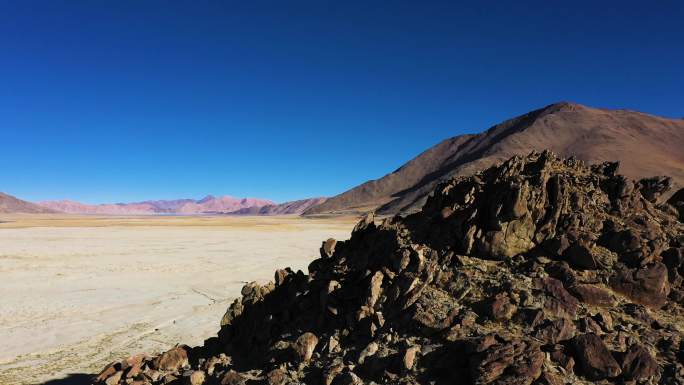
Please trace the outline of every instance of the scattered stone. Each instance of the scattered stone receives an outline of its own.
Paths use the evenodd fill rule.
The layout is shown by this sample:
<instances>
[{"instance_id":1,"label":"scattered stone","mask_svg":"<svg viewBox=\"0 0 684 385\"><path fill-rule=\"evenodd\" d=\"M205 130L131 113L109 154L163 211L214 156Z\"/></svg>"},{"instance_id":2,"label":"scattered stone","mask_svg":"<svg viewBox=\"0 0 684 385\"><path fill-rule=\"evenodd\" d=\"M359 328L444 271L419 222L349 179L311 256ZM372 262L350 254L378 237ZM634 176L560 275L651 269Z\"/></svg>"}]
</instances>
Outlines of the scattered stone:
<instances>
[{"instance_id":1,"label":"scattered stone","mask_svg":"<svg viewBox=\"0 0 684 385\"><path fill-rule=\"evenodd\" d=\"M267 373L266 377L267 383L267 385L281 385L285 384L287 377L284 371L279 368L276 368Z\"/></svg>"},{"instance_id":2,"label":"scattered stone","mask_svg":"<svg viewBox=\"0 0 684 385\"><path fill-rule=\"evenodd\" d=\"M204 385L206 376L204 371L201 370L197 370L192 372L190 376L188 378L188 384L191 385Z\"/></svg>"},{"instance_id":3,"label":"scattered stone","mask_svg":"<svg viewBox=\"0 0 684 385\"><path fill-rule=\"evenodd\" d=\"M581 370L583 376L590 380L599 380L616 377L621 373L621 369L601 339L596 334L590 333L576 336L573 340L574 355Z\"/></svg>"},{"instance_id":4,"label":"scattered stone","mask_svg":"<svg viewBox=\"0 0 684 385\"><path fill-rule=\"evenodd\" d=\"M625 354L621 364L623 377L628 380L645 380L656 375L658 371L658 364L649 351L642 345L633 344Z\"/></svg>"},{"instance_id":5,"label":"scattered stone","mask_svg":"<svg viewBox=\"0 0 684 385\"><path fill-rule=\"evenodd\" d=\"M293 346L296 353L297 353L299 360L304 362L310 360L312 356L316 346L318 343L318 338L314 334L310 332L306 332L298 338Z\"/></svg>"},{"instance_id":6,"label":"scattered stone","mask_svg":"<svg viewBox=\"0 0 684 385\"><path fill-rule=\"evenodd\" d=\"M656 263L650 266L638 269L624 269L611 279L611 284L614 290L626 296L635 302L654 308L661 308L666 302L670 290L667 267L661 263Z\"/></svg>"},{"instance_id":7,"label":"scattered stone","mask_svg":"<svg viewBox=\"0 0 684 385\"><path fill-rule=\"evenodd\" d=\"M401 363L402 361L402 371L409 371L413 368L417 354L421 351L419 346L412 346L403 351Z\"/></svg>"},{"instance_id":8,"label":"scattered stone","mask_svg":"<svg viewBox=\"0 0 684 385\"><path fill-rule=\"evenodd\" d=\"M321 258L328 258L332 256L334 252L337 242L334 238L329 238L329 239L323 242L320 251Z\"/></svg>"},{"instance_id":9,"label":"scattered stone","mask_svg":"<svg viewBox=\"0 0 684 385\"><path fill-rule=\"evenodd\" d=\"M106 385L113 385L118 384L122 377L123 373L121 370L119 370L112 375L110 376L104 381Z\"/></svg>"},{"instance_id":10,"label":"scattered stone","mask_svg":"<svg viewBox=\"0 0 684 385\"><path fill-rule=\"evenodd\" d=\"M595 285L589 284L577 284L570 287L569 288L570 293L580 300L582 303L593 306L604 307L612 307L616 305L617 301L612 294L606 290Z\"/></svg>"},{"instance_id":11,"label":"scattered stone","mask_svg":"<svg viewBox=\"0 0 684 385\"><path fill-rule=\"evenodd\" d=\"M188 364L187 346L177 346L161 354L155 361L155 367L161 370L166 371L174 372L179 370Z\"/></svg>"},{"instance_id":12,"label":"scattered stone","mask_svg":"<svg viewBox=\"0 0 684 385\"><path fill-rule=\"evenodd\" d=\"M247 378L239 373L233 370L230 370L221 378L220 385L243 385L247 382Z\"/></svg>"}]
</instances>

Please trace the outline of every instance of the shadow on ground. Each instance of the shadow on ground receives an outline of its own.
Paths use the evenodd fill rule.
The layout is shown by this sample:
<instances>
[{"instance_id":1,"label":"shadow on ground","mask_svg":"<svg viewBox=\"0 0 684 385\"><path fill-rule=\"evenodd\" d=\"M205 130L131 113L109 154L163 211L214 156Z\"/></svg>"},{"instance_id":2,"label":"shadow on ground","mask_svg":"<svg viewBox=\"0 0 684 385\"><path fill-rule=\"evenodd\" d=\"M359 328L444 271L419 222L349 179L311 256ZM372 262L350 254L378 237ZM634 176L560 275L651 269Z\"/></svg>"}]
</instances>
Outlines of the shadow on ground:
<instances>
[{"instance_id":1,"label":"shadow on ground","mask_svg":"<svg viewBox=\"0 0 684 385\"><path fill-rule=\"evenodd\" d=\"M91 385L93 377L91 374L75 373L74 374L70 374L66 377L61 379L56 379L45 382L39 385Z\"/></svg>"}]
</instances>

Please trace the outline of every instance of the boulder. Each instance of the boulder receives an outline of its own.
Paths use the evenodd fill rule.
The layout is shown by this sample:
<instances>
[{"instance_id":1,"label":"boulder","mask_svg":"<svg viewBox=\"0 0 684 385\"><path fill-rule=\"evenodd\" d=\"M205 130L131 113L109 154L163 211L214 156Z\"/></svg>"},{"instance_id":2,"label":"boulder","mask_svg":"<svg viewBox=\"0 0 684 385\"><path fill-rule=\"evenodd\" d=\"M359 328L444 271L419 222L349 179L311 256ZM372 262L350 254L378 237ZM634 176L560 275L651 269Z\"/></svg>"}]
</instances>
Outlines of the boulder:
<instances>
[{"instance_id":1,"label":"boulder","mask_svg":"<svg viewBox=\"0 0 684 385\"><path fill-rule=\"evenodd\" d=\"M154 362L156 368L164 371L175 372L181 369L189 363L188 358L188 350L187 346L177 346L161 354Z\"/></svg>"},{"instance_id":2,"label":"boulder","mask_svg":"<svg viewBox=\"0 0 684 385\"><path fill-rule=\"evenodd\" d=\"M293 348L299 360L303 362L308 361L312 358L313 353L318 343L318 339L315 334L310 332L306 332L297 338L296 342L293 344Z\"/></svg>"},{"instance_id":3,"label":"boulder","mask_svg":"<svg viewBox=\"0 0 684 385\"><path fill-rule=\"evenodd\" d=\"M657 374L659 369L656 361L645 346L638 344L633 344L628 350L623 357L621 366L623 377L628 380L637 380L637 381L649 379Z\"/></svg>"},{"instance_id":4,"label":"boulder","mask_svg":"<svg viewBox=\"0 0 684 385\"><path fill-rule=\"evenodd\" d=\"M658 262L646 267L637 269L624 269L618 272L610 281L612 288L617 292L622 294L637 303L654 308L661 308L666 302L670 290L667 267L662 263Z\"/></svg>"},{"instance_id":5,"label":"boulder","mask_svg":"<svg viewBox=\"0 0 684 385\"><path fill-rule=\"evenodd\" d=\"M589 284L577 284L572 286L568 289L571 294L580 300L579 301L587 305L602 307L610 307L615 306L617 302L613 295L608 291L595 285Z\"/></svg>"},{"instance_id":6,"label":"boulder","mask_svg":"<svg viewBox=\"0 0 684 385\"><path fill-rule=\"evenodd\" d=\"M576 336L572 341L574 355L581 373L586 378L593 381L616 377L621 374L621 368L601 339L595 334L589 333Z\"/></svg>"}]
</instances>

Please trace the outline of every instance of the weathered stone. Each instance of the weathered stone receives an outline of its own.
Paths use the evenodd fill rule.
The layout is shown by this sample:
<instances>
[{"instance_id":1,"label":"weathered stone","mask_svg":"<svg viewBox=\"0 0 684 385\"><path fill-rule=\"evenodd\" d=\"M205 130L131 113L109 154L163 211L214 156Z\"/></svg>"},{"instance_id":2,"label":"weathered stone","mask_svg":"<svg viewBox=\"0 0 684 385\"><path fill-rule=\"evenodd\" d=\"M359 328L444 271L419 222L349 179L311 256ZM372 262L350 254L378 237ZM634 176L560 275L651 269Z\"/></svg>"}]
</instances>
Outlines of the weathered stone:
<instances>
[{"instance_id":1,"label":"weathered stone","mask_svg":"<svg viewBox=\"0 0 684 385\"><path fill-rule=\"evenodd\" d=\"M118 384L121 379L124 373L120 370L105 379L104 383L107 385L114 385Z\"/></svg>"},{"instance_id":2,"label":"weathered stone","mask_svg":"<svg viewBox=\"0 0 684 385\"><path fill-rule=\"evenodd\" d=\"M554 374L547 372L543 372L539 378L535 383L535 385L564 385L562 379L558 376Z\"/></svg>"},{"instance_id":3,"label":"weathered stone","mask_svg":"<svg viewBox=\"0 0 684 385\"><path fill-rule=\"evenodd\" d=\"M510 383L513 379L516 384L530 385L541 374L541 370L544 359L544 354L540 351L538 346L529 344L521 341L514 341L510 343L497 344L479 353L472 355L469 360L470 374L474 384L487 384L495 380L499 383Z\"/></svg>"},{"instance_id":4,"label":"weathered stone","mask_svg":"<svg viewBox=\"0 0 684 385\"><path fill-rule=\"evenodd\" d=\"M267 373L266 377L266 381L267 385L284 385L287 379L287 377L286 372L279 368L276 368Z\"/></svg>"},{"instance_id":5,"label":"weathered stone","mask_svg":"<svg viewBox=\"0 0 684 385\"><path fill-rule=\"evenodd\" d=\"M637 303L645 305L654 308L661 308L665 303L670 290L668 279L667 267L661 263L655 263L653 265L639 269L625 270L620 271L610 282L614 290L622 294Z\"/></svg>"},{"instance_id":6,"label":"weathered stone","mask_svg":"<svg viewBox=\"0 0 684 385\"><path fill-rule=\"evenodd\" d=\"M590 380L601 380L618 376L621 372L621 368L603 342L596 334L590 333L577 336L572 340L575 358L581 370L581 374Z\"/></svg>"},{"instance_id":7,"label":"weathered stone","mask_svg":"<svg viewBox=\"0 0 684 385\"><path fill-rule=\"evenodd\" d=\"M567 353L565 347L561 345L555 345L550 353L550 358L567 372L572 372L575 365L575 359Z\"/></svg>"},{"instance_id":8,"label":"weathered stone","mask_svg":"<svg viewBox=\"0 0 684 385\"><path fill-rule=\"evenodd\" d=\"M416 357L420 351L420 346L410 346L403 351L401 360L402 366L402 370L406 371L410 371L413 367L415 362Z\"/></svg>"},{"instance_id":9,"label":"weathered stone","mask_svg":"<svg viewBox=\"0 0 684 385\"><path fill-rule=\"evenodd\" d=\"M517 310L517 306L511 303L510 298L507 294L503 293L499 293L493 300L487 301L484 305L484 309L485 315L496 321L502 321L510 319Z\"/></svg>"},{"instance_id":10,"label":"weathered stone","mask_svg":"<svg viewBox=\"0 0 684 385\"><path fill-rule=\"evenodd\" d=\"M628 380L644 380L654 376L658 373L658 364L649 351L643 346L643 345L633 344L625 354L622 361L622 373L624 378Z\"/></svg>"},{"instance_id":11,"label":"weathered stone","mask_svg":"<svg viewBox=\"0 0 684 385\"><path fill-rule=\"evenodd\" d=\"M112 362L105 367L95 378L95 382L103 382L108 378L115 374L117 371L121 370L121 363L119 362Z\"/></svg>"},{"instance_id":12,"label":"weathered stone","mask_svg":"<svg viewBox=\"0 0 684 385\"><path fill-rule=\"evenodd\" d=\"M202 385L205 383L206 375L204 371L200 370L195 370L187 377L188 379L187 381L188 385Z\"/></svg>"},{"instance_id":13,"label":"weathered stone","mask_svg":"<svg viewBox=\"0 0 684 385\"><path fill-rule=\"evenodd\" d=\"M381 288L384 276L381 271L377 271L371 278L367 296L366 301L366 305L369 309L373 309L383 289Z\"/></svg>"},{"instance_id":14,"label":"weathered stone","mask_svg":"<svg viewBox=\"0 0 684 385\"><path fill-rule=\"evenodd\" d=\"M545 342L553 344L573 338L575 335L575 327L572 321L564 318L561 318L556 320L546 322L541 324L540 328L534 333L535 337Z\"/></svg>"},{"instance_id":15,"label":"weathered stone","mask_svg":"<svg viewBox=\"0 0 684 385\"><path fill-rule=\"evenodd\" d=\"M337 243L336 239L330 238L325 241L322 244L320 251L321 258L327 258L331 257L334 253L335 247Z\"/></svg>"},{"instance_id":16,"label":"weathered stone","mask_svg":"<svg viewBox=\"0 0 684 385\"><path fill-rule=\"evenodd\" d=\"M362 385L363 381L354 373L349 371L337 375L332 382L332 385Z\"/></svg>"},{"instance_id":17,"label":"weathered stone","mask_svg":"<svg viewBox=\"0 0 684 385\"><path fill-rule=\"evenodd\" d=\"M294 350L296 353L300 361L309 361L311 358L318 342L318 338L313 333L307 332L299 337L293 345Z\"/></svg>"},{"instance_id":18,"label":"weathered stone","mask_svg":"<svg viewBox=\"0 0 684 385\"><path fill-rule=\"evenodd\" d=\"M343 364L333 364L325 369L323 372L323 381L324 385L331 385L333 382L336 376L342 372L345 367Z\"/></svg>"},{"instance_id":19,"label":"weathered stone","mask_svg":"<svg viewBox=\"0 0 684 385\"><path fill-rule=\"evenodd\" d=\"M580 300L582 303L593 306L606 307L611 307L616 305L617 301L611 293L604 289L591 284L577 284L572 286L568 289L570 293Z\"/></svg>"},{"instance_id":20,"label":"weathered stone","mask_svg":"<svg viewBox=\"0 0 684 385\"><path fill-rule=\"evenodd\" d=\"M548 277L550 278L538 279L535 280L535 288L542 290L545 295L543 298L543 307L545 312L550 316L557 318L575 318L578 305L578 300L567 292L560 280Z\"/></svg>"},{"instance_id":21,"label":"weathered stone","mask_svg":"<svg viewBox=\"0 0 684 385\"><path fill-rule=\"evenodd\" d=\"M247 378L234 370L230 370L223 375L220 382L220 385L243 385L247 383Z\"/></svg>"},{"instance_id":22,"label":"weathered stone","mask_svg":"<svg viewBox=\"0 0 684 385\"><path fill-rule=\"evenodd\" d=\"M379 346L377 342L371 342L360 352L358 360L357 360L359 364L363 364L366 359L367 358L374 355L378 350Z\"/></svg>"},{"instance_id":23,"label":"weathered stone","mask_svg":"<svg viewBox=\"0 0 684 385\"><path fill-rule=\"evenodd\" d=\"M177 346L161 354L155 361L155 367L161 370L174 372L182 368L189 363L188 360L188 356L187 347L183 346Z\"/></svg>"}]
</instances>

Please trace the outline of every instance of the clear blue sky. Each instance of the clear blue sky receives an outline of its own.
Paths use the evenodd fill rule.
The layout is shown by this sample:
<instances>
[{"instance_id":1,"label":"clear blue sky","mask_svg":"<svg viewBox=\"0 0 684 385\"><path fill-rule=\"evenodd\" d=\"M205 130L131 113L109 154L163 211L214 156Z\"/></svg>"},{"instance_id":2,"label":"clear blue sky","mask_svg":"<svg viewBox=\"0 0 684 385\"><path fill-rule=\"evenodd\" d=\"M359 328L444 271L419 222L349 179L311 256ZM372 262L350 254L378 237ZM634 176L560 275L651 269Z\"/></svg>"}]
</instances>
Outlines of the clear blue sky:
<instances>
[{"instance_id":1,"label":"clear blue sky","mask_svg":"<svg viewBox=\"0 0 684 385\"><path fill-rule=\"evenodd\" d=\"M684 117L684 1L486 1L458 4L454 1L138 1L0 1L0 190L31 200L70 198L92 203L203 196L208 193L263 197L281 201L312 196L335 194L366 180L380 177L440 140L463 133L478 132L507 118L563 99L601 107L634 109L671 117Z\"/></svg>"}]
</instances>

